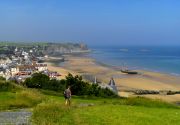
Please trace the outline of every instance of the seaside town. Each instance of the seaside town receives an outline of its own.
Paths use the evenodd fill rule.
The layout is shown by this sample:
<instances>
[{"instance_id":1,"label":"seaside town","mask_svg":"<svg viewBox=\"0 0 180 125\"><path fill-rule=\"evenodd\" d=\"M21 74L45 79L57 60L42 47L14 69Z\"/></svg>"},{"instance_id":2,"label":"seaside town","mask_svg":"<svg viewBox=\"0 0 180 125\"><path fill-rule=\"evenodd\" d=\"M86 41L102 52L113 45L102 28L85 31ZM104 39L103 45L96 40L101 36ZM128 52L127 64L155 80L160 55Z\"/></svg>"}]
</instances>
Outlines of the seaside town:
<instances>
[{"instance_id":1,"label":"seaside town","mask_svg":"<svg viewBox=\"0 0 180 125\"><path fill-rule=\"evenodd\" d=\"M51 79L61 79L61 75L60 73L56 71L52 71L48 69L48 64L45 62L48 60L59 59L63 60L63 57L58 59L57 55L68 54L81 53L88 52L88 49L86 45L82 44L76 44L74 48L73 48L71 44L66 44L68 45L62 44L58 45L59 47L57 48L57 44L49 43L44 47L41 42L41 45L29 44L31 45L23 47L19 47L17 46L22 46L22 43L15 43L19 45L8 45L11 43L6 42L5 43L1 45L0 64L0 76L6 78L4 79L14 81L17 83L23 83L26 79L31 77L35 73L41 73L47 75ZM118 91L113 78L110 78L109 83L104 83L100 81L99 80L98 82L96 77L92 77L94 78L85 78L88 80L92 83L97 84L102 88L108 88L112 90L117 93L118 93ZM53 53L51 52L55 52L55 54ZM57 57L52 57L55 56Z\"/></svg>"},{"instance_id":2,"label":"seaside town","mask_svg":"<svg viewBox=\"0 0 180 125\"><path fill-rule=\"evenodd\" d=\"M7 80L14 80L19 83L24 81L26 78L31 77L32 73L40 72L49 76L50 78L55 79L60 76L60 74L56 72L49 71L46 63L43 62L47 59L48 59L49 55L54 56L56 56L65 53L71 53L80 52L81 50L86 45L80 44L78 47L78 44L67 44L47 43L39 43L41 44L35 43L29 44L27 45L23 43L17 43L1 42L0 51L0 76L4 77Z\"/></svg>"},{"instance_id":3,"label":"seaside town","mask_svg":"<svg viewBox=\"0 0 180 125\"><path fill-rule=\"evenodd\" d=\"M11 54L0 54L0 76L4 77L7 80L13 80L19 83L24 81L26 78L31 77L32 74L38 72L40 72L47 75L51 78L56 78L61 75L60 74L56 72L49 71L47 67L47 64L41 61L49 57L46 55L37 57L37 51L39 51L35 48L30 49L27 51L22 48L17 48L17 46L14 50L10 50L12 51ZM5 47L3 48L9 50L11 49L10 46Z\"/></svg>"}]
</instances>

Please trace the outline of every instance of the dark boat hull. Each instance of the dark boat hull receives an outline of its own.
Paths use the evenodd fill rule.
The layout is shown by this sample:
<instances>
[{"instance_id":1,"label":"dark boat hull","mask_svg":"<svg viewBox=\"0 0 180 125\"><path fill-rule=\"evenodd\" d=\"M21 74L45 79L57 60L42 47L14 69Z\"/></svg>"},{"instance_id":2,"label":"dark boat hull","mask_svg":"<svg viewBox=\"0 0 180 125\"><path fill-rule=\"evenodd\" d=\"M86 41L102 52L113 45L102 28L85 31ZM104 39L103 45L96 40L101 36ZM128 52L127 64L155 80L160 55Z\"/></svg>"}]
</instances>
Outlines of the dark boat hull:
<instances>
[{"instance_id":1,"label":"dark boat hull","mask_svg":"<svg viewBox=\"0 0 180 125\"><path fill-rule=\"evenodd\" d=\"M131 74L137 74L139 73L135 71L125 70L121 70L122 73Z\"/></svg>"}]
</instances>

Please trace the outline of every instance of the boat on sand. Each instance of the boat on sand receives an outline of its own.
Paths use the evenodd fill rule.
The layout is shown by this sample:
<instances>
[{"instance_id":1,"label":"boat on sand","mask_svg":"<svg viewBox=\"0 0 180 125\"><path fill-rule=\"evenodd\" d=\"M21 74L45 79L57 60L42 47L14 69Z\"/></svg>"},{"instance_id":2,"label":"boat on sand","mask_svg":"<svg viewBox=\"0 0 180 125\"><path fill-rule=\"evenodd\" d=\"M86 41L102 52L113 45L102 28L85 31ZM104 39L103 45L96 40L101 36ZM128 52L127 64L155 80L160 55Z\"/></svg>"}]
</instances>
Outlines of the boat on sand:
<instances>
[{"instance_id":1,"label":"boat on sand","mask_svg":"<svg viewBox=\"0 0 180 125\"><path fill-rule=\"evenodd\" d=\"M138 74L138 72L137 71L127 70L121 70L122 73L131 74Z\"/></svg>"}]
</instances>

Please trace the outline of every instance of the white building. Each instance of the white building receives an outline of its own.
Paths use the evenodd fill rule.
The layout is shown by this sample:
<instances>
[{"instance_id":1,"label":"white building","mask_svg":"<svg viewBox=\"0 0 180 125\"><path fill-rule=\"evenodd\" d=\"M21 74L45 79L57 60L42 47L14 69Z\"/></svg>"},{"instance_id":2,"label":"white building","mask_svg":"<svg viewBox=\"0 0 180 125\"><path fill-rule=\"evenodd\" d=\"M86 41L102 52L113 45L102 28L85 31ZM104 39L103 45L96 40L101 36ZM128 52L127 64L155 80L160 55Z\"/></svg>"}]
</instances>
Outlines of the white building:
<instances>
[{"instance_id":1,"label":"white building","mask_svg":"<svg viewBox=\"0 0 180 125\"><path fill-rule=\"evenodd\" d=\"M6 78L7 81L11 76L9 69L4 69L2 66L0 69L0 76L1 76L5 78Z\"/></svg>"},{"instance_id":2,"label":"white building","mask_svg":"<svg viewBox=\"0 0 180 125\"><path fill-rule=\"evenodd\" d=\"M17 67L12 67L10 68L11 76L12 76L16 75L19 71L19 68Z\"/></svg>"},{"instance_id":3,"label":"white building","mask_svg":"<svg viewBox=\"0 0 180 125\"><path fill-rule=\"evenodd\" d=\"M12 63L12 61L8 58L4 58L6 59L0 59L0 66L4 66L10 63Z\"/></svg>"},{"instance_id":4,"label":"white building","mask_svg":"<svg viewBox=\"0 0 180 125\"><path fill-rule=\"evenodd\" d=\"M36 65L36 69L40 72L47 70L48 70L47 65L48 64L42 63L37 63Z\"/></svg>"}]
</instances>

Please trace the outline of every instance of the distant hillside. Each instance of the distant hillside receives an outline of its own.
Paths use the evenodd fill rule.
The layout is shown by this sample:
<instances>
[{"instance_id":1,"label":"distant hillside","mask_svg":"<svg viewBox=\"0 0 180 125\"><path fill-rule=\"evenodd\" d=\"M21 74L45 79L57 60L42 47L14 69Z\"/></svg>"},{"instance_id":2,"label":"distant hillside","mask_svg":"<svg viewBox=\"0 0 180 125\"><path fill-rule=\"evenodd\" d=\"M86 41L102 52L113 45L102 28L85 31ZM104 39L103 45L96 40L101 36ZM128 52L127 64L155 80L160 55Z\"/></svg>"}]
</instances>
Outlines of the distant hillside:
<instances>
[{"instance_id":1,"label":"distant hillside","mask_svg":"<svg viewBox=\"0 0 180 125\"><path fill-rule=\"evenodd\" d=\"M55 56L61 54L77 53L88 52L89 50L86 44L80 43L58 43L42 42L24 42L0 42L0 50L1 54L9 54L13 53L13 51L17 48L19 50L23 50L27 52L32 51L34 51L36 53L41 53L45 55L51 55Z\"/></svg>"},{"instance_id":2,"label":"distant hillside","mask_svg":"<svg viewBox=\"0 0 180 125\"><path fill-rule=\"evenodd\" d=\"M48 43L48 46L45 47L44 52L45 54L50 55L55 55L71 53L76 53L87 52L89 51L87 45L80 43Z\"/></svg>"}]
</instances>

